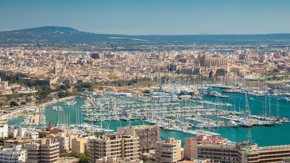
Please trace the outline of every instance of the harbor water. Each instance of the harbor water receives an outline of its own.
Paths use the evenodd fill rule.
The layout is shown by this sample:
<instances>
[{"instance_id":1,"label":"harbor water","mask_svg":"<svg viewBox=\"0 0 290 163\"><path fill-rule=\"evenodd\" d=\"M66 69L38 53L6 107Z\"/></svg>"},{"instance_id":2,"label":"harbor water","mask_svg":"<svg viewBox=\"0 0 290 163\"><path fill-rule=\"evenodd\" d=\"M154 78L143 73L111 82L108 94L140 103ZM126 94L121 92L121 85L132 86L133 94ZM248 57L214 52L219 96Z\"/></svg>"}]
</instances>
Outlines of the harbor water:
<instances>
[{"instance_id":1,"label":"harbor water","mask_svg":"<svg viewBox=\"0 0 290 163\"><path fill-rule=\"evenodd\" d=\"M255 126L251 128L246 128L242 127L234 128L227 127L208 129L203 129L208 131L212 131L220 134L220 137L224 137L230 139L228 140L236 142L241 141L247 141L249 140L256 143L260 146L264 146L279 145L290 144L290 123L283 123L283 125L277 125L268 127L264 126ZM86 123L90 124L101 125L101 122L83 122L84 116L80 113L79 108L84 104L84 98L75 98L76 104L68 106L62 103L57 103L47 106L45 112L46 118L46 122L49 123L50 122L54 124L61 123L67 124ZM252 115L257 115L278 116L282 118L290 118L290 103L280 101L277 106L277 96L257 97L248 95L247 98L250 109ZM231 93L222 93L220 88L214 88L214 90L220 92L224 95L230 96L229 98L207 97L201 97L205 100L216 102L230 103L234 106L221 108L223 106L215 106L215 108L222 109L230 111L244 111L246 106L246 98L245 94ZM103 128L112 129L116 131L118 127L123 127L131 123L132 126L136 125L149 124L141 120L125 121L119 120L121 121L103 121L102 125ZM161 129L161 139L164 140L167 136L182 140L182 142L184 138L192 137L194 136L182 132L168 131ZM197 105L195 101L184 101L180 102L180 107L186 106L190 106ZM9 120L8 124L20 124L24 117L19 117L16 119ZM52 111L52 106L61 106L64 112ZM78 117L76 117L78 110L79 112ZM202 91L208 91L206 90L199 90Z\"/></svg>"}]
</instances>

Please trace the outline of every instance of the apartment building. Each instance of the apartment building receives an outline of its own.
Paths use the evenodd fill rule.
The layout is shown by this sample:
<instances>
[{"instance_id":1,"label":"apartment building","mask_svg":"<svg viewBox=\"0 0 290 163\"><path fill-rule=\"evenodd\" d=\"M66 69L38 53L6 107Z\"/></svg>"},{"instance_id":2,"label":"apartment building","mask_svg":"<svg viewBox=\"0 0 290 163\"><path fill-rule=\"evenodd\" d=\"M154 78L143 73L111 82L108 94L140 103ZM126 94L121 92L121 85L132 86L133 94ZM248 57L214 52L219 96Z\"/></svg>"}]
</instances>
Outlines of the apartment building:
<instances>
[{"instance_id":1,"label":"apartment building","mask_svg":"<svg viewBox=\"0 0 290 163\"><path fill-rule=\"evenodd\" d=\"M240 152L238 148L237 150L235 143L227 143L223 144L200 144L197 146L198 150L198 159L209 159L213 162L226 163L240 163L241 161Z\"/></svg>"},{"instance_id":2,"label":"apartment building","mask_svg":"<svg viewBox=\"0 0 290 163\"><path fill-rule=\"evenodd\" d=\"M7 137L8 135L8 127L7 120L0 120L0 137Z\"/></svg>"},{"instance_id":3,"label":"apartment building","mask_svg":"<svg viewBox=\"0 0 290 163\"><path fill-rule=\"evenodd\" d=\"M26 161L27 157L27 150L23 149L21 149L21 145L14 145L13 148L8 148L2 149L1 153L0 154L0 162L3 163L21 163Z\"/></svg>"},{"instance_id":4,"label":"apartment building","mask_svg":"<svg viewBox=\"0 0 290 163\"><path fill-rule=\"evenodd\" d=\"M3 145L7 148L11 148L15 145L21 145L21 148L24 148L24 146L26 143L30 143L33 139L25 137L24 137L18 136L20 137L15 137L11 139L7 140L5 140Z\"/></svg>"},{"instance_id":5,"label":"apartment building","mask_svg":"<svg viewBox=\"0 0 290 163\"><path fill-rule=\"evenodd\" d=\"M73 135L72 132L68 131L64 132L58 133L48 135L47 138L56 139L59 141L60 145L60 149L66 149L68 151L72 149L72 139L76 137L77 137L77 135Z\"/></svg>"},{"instance_id":6,"label":"apartment building","mask_svg":"<svg viewBox=\"0 0 290 163\"><path fill-rule=\"evenodd\" d=\"M161 163L177 163L177 161L181 160L181 140L175 140L174 138L166 137L164 141L160 141L156 142L155 154L155 158L156 162Z\"/></svg>"},{"instance_id":7,"label":"apartment building","mask_svg":"<svg viewBox=\"0 0 290 163\"><path fill-rule=\"evenodd\" d=\"M144 125L140 125L138 126L134 126L118 127L117 129L117 133L120 134L130 135L139 137L139 151L142 152L147 152L150 150L156 149L155 148L155 143L158 141L160 141L160 128L157 126Z\"/></svg>"},{"instance_id":8,"label":"apartment building","mask_svg":"<svg viewBox=\"0 0 290 163\"><path fill-rule=\"evenodd\" d=\"M274 146L262 147L258 147L257 143L241 142L236 143L234 142L228 142L226 138L221 138L202 136L198 136L191 138L185 138L184 143L185 159L209 159L213 162L226 163L262 163L266 162L273 163L277 163L281 162L285 158L290 157L290 145Z\"/></svg>"},{"instance_id":9,"label":"apartment building","mask_svg":"<svg viewBox=\"0 0 290 163\"><path fill-rule=\"evenodd\" d=\"M223 144L228 140L225 138L219 138L203 136L197 136L195 137L189 138L185 138L184 141L184 158L189 160L190 159L195 159L199 158L198 155L198 145L211 144Z\"/></svg>"},{"instance_id":10,"label":"apartment building","mask_svg":"<svg viewBox=\"0 0 290 163\"><path fill-rule=\"evenodd\" d=\"M87 139L86 138L82 138L78 137L73 139L72 140L72 154L77 155L84 154L85 148L85 143L87 143Z\"/></svg>"},{"instance_id":11,"label":"apartment building","mask_svg":"<svg viewBox=\"0 0 290 163\"><path fill-rule=\"evenodd\" d=\"M253 145L247 142L241 142L243 143L238 143L237 146L239 148L240 152L241 162L244 163L265 163L263 162L272 163L276 163L283 162L283 159L286 158L290 158L290 145L271 146L261 147L252 148Z\"/></svg>"},{"instance_id":12,"label":"apartment building","mask_svg":"<svg viewBox=\"0 0 290 163\"><path fill-rule=\"evenodd\" d=\"M59 142L53 139L49 139L45 138L46 139L36 139L29 143L24 145L24 147L27 151L27 162L43 162L56 163L59 157Z\"/></svg>"},{"instance_id":13,"label":"apartment building","mask_svg":"<svg viewBox=\"0 0 290 163\"><path fill-rule=\"evenodd\" d=\"M20 127L15 129L11 129L10 128L9 133L12 137L25 137L35 139L37 139L39 135L39 133L35 131L29 130L31 129L25 128Z\"/></svg>"},{"instance_id":14,"label":"apartment building","mask_svg":"<svg viewBox=\"0 0 290 163\"><path fill-rule=\"evenodd\" d=\"M138 159L139 142L139 138L134 136L120 135L105 135L96 138L88 139L88 149L90 152L89 157L90 163L94 163L99 159L105 157L118 157L118 158L134 160Z\"/></svg>"}]
</instances>

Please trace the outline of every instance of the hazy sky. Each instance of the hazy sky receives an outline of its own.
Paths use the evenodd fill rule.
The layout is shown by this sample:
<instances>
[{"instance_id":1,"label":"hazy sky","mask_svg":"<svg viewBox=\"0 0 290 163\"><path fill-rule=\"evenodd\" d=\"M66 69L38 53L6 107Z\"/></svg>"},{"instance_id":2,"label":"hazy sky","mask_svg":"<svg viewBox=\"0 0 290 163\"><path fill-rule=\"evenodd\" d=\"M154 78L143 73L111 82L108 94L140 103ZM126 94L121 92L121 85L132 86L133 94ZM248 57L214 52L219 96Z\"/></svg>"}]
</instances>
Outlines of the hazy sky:
<instances>
[{"instance_id":1,"label":"hazy sky","mask_svg":"<svg viewBox=\"0 0 290 163\"><path fill-rule=\"evenodd\" d=\"M58 26L71 27L78 30L98 33L119 34L141 34L168 34L172 35L181 34L200 34L204 33L213 34L254 34L277 33L290 33L290 0L0 0L0 31L46 26Z\"/></svg>"}]
</instances>

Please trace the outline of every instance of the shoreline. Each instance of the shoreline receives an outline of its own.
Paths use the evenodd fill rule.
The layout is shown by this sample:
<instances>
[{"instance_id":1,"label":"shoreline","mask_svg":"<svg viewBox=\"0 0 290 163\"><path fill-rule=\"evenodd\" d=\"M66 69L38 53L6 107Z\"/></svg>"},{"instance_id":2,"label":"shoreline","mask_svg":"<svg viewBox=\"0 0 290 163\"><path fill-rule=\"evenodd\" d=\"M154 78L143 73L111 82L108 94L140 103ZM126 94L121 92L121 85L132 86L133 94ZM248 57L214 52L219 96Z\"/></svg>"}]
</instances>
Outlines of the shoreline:
<instances>
[{"instance_id":1,"label":"shoreline","mask_svg":"<svg viewBox=\"0 0 290 163\"><path fill-rule=\"evenodd\" d=\"M32 117L34 120L34 121L30 123L35 124L39 124L39 117L41 116L38 116L38 118L35 118L33 115L41 112L40 108L49 105L67 100L75 98L77 96L69 96L71 97L67 97L51 101L38 105L40 106L35 105L31 106L26 106L18 110L15 110L8 114L1 115L0 118L3 119L7 119L7 121L11 119L16 118L27 115ZM30 108L34 108L36 109L35 112L25 112L23 111Z\"/></svg>"},{"instance_id":2,"label":"shoreline","mask_svg":"<svg viewBox=\"0 0 290 163\"><path fill-rule=\"evenodd\" d=\"M75 96L69 96L71 97L67 97L55 100L50 101L39 105L39 107L44 107L51 104L60 102L71 99L77 97Z\"/></svg>"}]
</instances>

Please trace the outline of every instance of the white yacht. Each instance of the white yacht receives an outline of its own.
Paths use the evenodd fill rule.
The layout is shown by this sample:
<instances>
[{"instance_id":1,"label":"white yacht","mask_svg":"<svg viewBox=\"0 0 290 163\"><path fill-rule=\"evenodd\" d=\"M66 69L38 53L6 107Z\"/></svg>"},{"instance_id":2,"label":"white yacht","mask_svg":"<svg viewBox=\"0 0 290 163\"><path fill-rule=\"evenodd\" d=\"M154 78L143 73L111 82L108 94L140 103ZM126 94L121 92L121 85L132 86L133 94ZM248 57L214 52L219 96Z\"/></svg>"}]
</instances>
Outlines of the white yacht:
<instances>
[{"instance_id":1,"label":"white yacht","mask_svg":"<svg viewBox=\"0 0 290 163\"><path fill-rule=\"evenodd\" d=\"M229 127L235 127L233 128L238 127L239 127L239 123L238 125L236 122L232 120L233 121L229 121L229 122L225 124Z\"/></svg>"}]
</instances>

